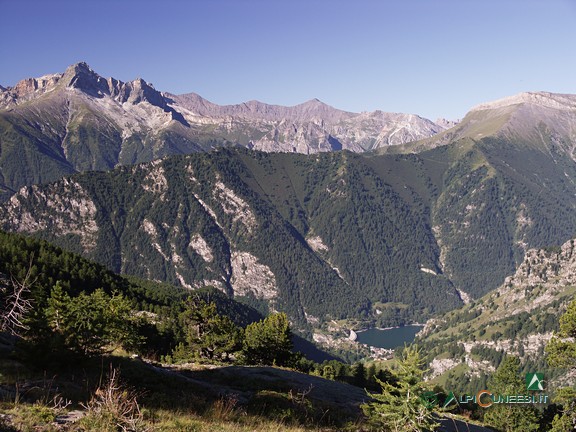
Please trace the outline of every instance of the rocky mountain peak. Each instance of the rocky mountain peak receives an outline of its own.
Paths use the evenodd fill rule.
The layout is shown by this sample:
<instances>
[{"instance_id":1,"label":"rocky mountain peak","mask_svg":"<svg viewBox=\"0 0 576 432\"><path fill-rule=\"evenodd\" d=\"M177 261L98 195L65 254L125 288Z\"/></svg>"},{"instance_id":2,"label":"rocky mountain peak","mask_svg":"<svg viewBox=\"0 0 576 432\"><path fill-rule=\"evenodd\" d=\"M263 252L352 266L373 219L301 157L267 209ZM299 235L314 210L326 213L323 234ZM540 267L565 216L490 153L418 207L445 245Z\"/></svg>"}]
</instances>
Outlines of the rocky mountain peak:
<instances>
[{"instance_id":1,"label":"rocky mountain peak","mask_svg":"<svg viewBox=\"0 0 576 432\"><path fill-rule=\"evenodd\" d=\"M0 109L15 110L14 121L29 124L29 117L33 111L40 137L51 145L60 146L65 136L66 146L74 135L67 128L68 113L74 117L79 106L87 107L94 116L87 127L93 129L100 149L105 153L111 151L114 156L102 154L100 161L85 165L86 161L80 151L75 156L74 169L99 168L110 164L139 162L170 154L212 149L221 146L239 145L262 151L312 153L344 149L358 152L430 137L444 129L430 121L414 115L383 113L356 113L340 110L316 99L292 106L273 105L254 100L232 105L217 105L195 94L174 95L160 92L151 84L141 78L126 82L100 76L84 61L69 66L64 73L23 80L15 87L0 91ZM135 142L155 142L162 130L169 131L173 141L162 143L154 150L133 147ZM61 115L51 129L43 126L46 118L51 118L56 109ZM61 130L55 139L48 130ZM19 180L11 186L22 186ZM80 137L73 137L80 142L85 141ZM108 141L113 136L114 144ZM117 154L123 157L116 160Z\"/></svg>"},{"instance_id":2,"label":"rocky mountain peak","mask_svg":"<svg viewBox=\"0 0 576 432\"><path fill-rule=\"evenodd\" d=\"M97 75L90 67L86 62L79 62L69 66L64 73L65 77L67 75L86 74L90 74Z\"/></svg>"},{"instance_id":3,"label":"rocky mountain peak","mask_svg":"<svg viewBox=\"0 0 576 432\"><path fill-rule=\"evenodd\" d=\"M496 109L508 107L516 105L533 105L560 110L571 110L576 109L576 95L559 94L547 92L524 92L519 94L478 105L472 108L471 111L478 111Z\"/></svg>"},{"instance_id":4,"label":"rocky mountain peak","mask_svg":"<svg viewBox=\"0 0 576 432\"><path fill-rule=\"evenodd\" d=\"M25 97L38 90L43 91L53 87L60 79L60 75L54 74L52 75L46 75L39 78L30 78L24 79L20 81L12 88L3 89L6 91L10 91L17 98Z\"/></svg>"},{"instance_id":5,"label":"rocky mountain peak","mask_svg":"<svg viewBox=\"0 0 576 432\"><path fill-rule=\"evenodd\" d=\"M296 110L301 112L302 114L314 117L330 118L336 121L349 116L350 113L337 109L323 102L316 98L315 98L294 107Z\"/></svg>"},{"instance_id":6,"label":"rocky mountain peak","mask_svg":"<svg viewBox=\"0 0 576 432\"><path fill-rule=\"evenodd\" d=\"M36 79L32 78L28 78L22 80L18 82L14 88L14 92L20 97L24 96L34 91L38 88L38 84Z\"/></svg>"},{"instance_id":7,"label":"rocky mountain peak","mask_svg":"<svg viewBox=\"0 0 576 432\"><path fill-rule=\"evenodd\" d=\"M449 129L457 125L460 121L461 120L450 120L443 118L439 118L435 120L435 123L445 129Z\"/></svg>"},{"instance_id":8,"label":"rocky mountain peak","mask_svg":"<svg viewBox=\"0 0 576 432\"><path fill-rule=\"evenodd\" d=\"M61 78L66 86L77 89L91 96L99 98L109 95L121 103L137 104L141 102L147 102L166 111L167 105L165 100L161 93L154 89L152 85L141 78L125 83L119 80L112 78L105 79L92 70L86 62L82 62L69 66Z\"/></svg>"},{"instance_id":9,"label":"rocky mountain peak","mask_svg":"<svg viewBox=\"0 0 576 432\"><path fill-rule=\"evenodd\" d=\"M123 84L121 84L116 98L122 103L127 102L133 104L137 104L144 101L166 110L167 106L166 101L161 93L156 90L152 85L141 78L138 78L130 82Z\"/></svg>"},{"instance_id":10,"label":"rocky mountain peak","mask_svg":"<svg viewBox=\"0 0 576 432\"><path fill-rule=\"evenodd\" d=\"M335 109L316 98L313 98L299 105L303 107L326 108Z\"/></svg>"},{"instance_id":11,"label":"rocky mountain peak","mask_svg":"<svg viewBox=\"0 0 576 432\"><path fill-rule=\"evenodd\" d=\"M76 88L94 97L101 97L104 95L109 95L110 91L107 80L97 74L84 62L80 62L73 65L69 66L62 76L62 81L66 87Z\"/></svg>"}]
</instances>

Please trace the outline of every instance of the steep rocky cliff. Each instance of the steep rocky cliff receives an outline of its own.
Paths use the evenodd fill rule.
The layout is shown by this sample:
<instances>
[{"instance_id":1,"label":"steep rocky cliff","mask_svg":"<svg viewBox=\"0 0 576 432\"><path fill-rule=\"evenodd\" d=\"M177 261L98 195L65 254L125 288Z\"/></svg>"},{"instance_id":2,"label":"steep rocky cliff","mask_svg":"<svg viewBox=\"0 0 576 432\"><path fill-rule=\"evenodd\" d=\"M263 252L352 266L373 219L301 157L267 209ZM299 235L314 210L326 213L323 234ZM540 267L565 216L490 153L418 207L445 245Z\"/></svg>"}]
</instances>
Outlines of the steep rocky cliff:
<instances>
[{"instance_id":1,"label":"steep rocky cliff","mask_svg":"<svg viewBox=\"0 0 576 432\"><path fill-rule=\"evenodd\" d=\"M558 327L558 319L576 292L576 240L569 240L561 246L542 249L530 249L514 274L508 277L499 288L462 308L428 321L418 338L425 348L431 352L430 359L431 376L449 378L460 385L474 377L485 377L493 372L504 355L516 355L536 370L548 370L545 361L544 348ZM562 382L563 376L557 376L556 381Z\"/></svg>"}]
</instances>

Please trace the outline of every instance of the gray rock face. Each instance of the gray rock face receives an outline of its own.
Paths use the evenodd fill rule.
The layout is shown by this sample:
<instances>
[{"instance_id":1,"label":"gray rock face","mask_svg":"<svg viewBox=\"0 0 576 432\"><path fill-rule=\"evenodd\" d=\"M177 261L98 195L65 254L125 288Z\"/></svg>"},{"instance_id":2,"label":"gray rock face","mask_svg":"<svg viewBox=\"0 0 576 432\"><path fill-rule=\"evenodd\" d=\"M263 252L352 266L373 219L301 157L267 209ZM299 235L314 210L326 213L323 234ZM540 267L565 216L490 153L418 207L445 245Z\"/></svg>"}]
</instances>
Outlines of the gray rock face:
<instances>
[{"instance_id":1,"label":"gray rock face","mask_svg":"<svg viewBox=\"0 0 576 432\"><path fill-rule=\"evenodd\" d=\"M514 274L508 277L500 287L478 300L462 309L451 312L450 316L446 315L430 319L418 337L422 340L433 340L437 348L435 357L430 364L430 377L436 377L460 366L463 358L469 369L464 373L468 376L477 376L484 373L492 374L497 366L493 361L478 354L478 350L500 352L516 356L524 360L538 360L543 357L544 348L552 337L554 328L547 324L551 319L556 322L573 298L573 288L576 281L576 259L575 240L571 239L558 247L542 249L529 249ZM446 348L450 343L462 346L464 354L455 356L447 353ZM565 385L568 377L561 376L554 379L558 384ZM446 340L448 335L459 335L457 340ZM501 332L498 337L490 335L497 331ZM516 330L510 331L515 324Z\"/></svg>"},{"instance_id":2,"label":"gray rock face","mask_svg":"<svg viewBox=\"0 0 576 432\"><path fill-rule=\"evenodd\" d=\"M85 63L79 63L69 67L64 73L22 80L14 87L1 90L0 109L16 109L22 102L29 101L39 102L46 93L77 92L102 116L113 117L124 135L130 135L131 129L142 125L149 126L150 120L146 115L135 118L129 107L135 105L156 107L173 114L170 119L178 122L186 128L177 133L188 139L199 129L203 132L209 129L213 131L213 141L220 141L270 151L310 153L344 149L359 151L425 138L444 130L443 126L415 115L395 114L379 112L358 114L335 109L316 99L291 107L271 105L256 101L251 101L236 105L220 106L212 103L193 93L178 96L159 92L141 78L125 83L113 78L106 79L100 76ZM98 103L97 99L105 99L116 102L116 106ZM167 121L160 129L169 129L176 126Z\"/></svg>"},{"instance_id":3,"label":"gray rock face","mask_svg":"<svg viewBox=\"0 0 576 432\"><path fill-rule=\"evenodd\" d=\"M445 128L415 115L385 113L380 111L358 114L335 109L315 99L296 106L286 107L251 101L236 105L218 106L193 93L179 96L161 92L141 78L126 83L112 78L105 79L92 70L86 63L78 63L67 68L64 73L25 79L13 87L0 88L0 173L0 200L25 185L55 180L64 175L79 171L110 169L118 165L141 163L171 155L186 154L229 146L240 146L268 152L314 153L341 150L359 152L430 137Z\"/></svg>"},{"instance_id":4,"label":"gray rock face","mask_svg":"<svg viewBox=\"0 0 576 432\"><path fill-rule=\"evenodd\" d=\"M291 107L265 104L257 101L252 101L236 105L221 106L211 103L194 93L179 96L169 95L175 104L190 111L190 113L216 123L226 122L234 120L241 123L250 122L269 133L251 140L248 146L259 150L270 151L308 153L346 149L351 151L360 152L390 145L397 145L429 137L442 131L446 128L416 115L396 113L387 113L382 111L355 113L338 110L316 99Z\"/></svg>"},{"instance_id":5,"label":"gray rock face","mask_svg":"<svg viewBox=\"0 0 576 432\"><path fill-rule=\"evenodd\" d=\"M66 87L75 88L91 96L100 97L104 94L109 94L109 90L107 81L98 75L85 63L79 63L69 67L62 76L63 83Z\"/></svg>"}]
</instances>

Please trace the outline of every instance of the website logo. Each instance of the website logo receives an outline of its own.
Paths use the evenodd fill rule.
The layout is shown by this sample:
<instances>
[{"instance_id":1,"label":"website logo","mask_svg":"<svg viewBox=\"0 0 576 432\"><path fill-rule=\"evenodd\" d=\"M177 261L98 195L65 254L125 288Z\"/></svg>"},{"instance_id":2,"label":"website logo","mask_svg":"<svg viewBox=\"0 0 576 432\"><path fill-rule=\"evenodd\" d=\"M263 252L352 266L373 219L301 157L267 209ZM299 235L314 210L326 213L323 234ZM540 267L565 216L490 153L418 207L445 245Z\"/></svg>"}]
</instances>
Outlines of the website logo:
<instances>
[{"instance_id":1,"label":"website logo","mask_svg":"<svg viewBox=\"0 0 576 432\"><path fill-rule=\"evenodd\" d=\"M444 403L443 408L445 409L450 405L453 403L459 404L458 403L455 393L454 395L454 392L450 391Z\"/></svg>"},{"instance_id":2,"label":"website logo","mask_svg":"<svg viewBox=\"0 0 576 432\"><path fill-rule=\"evenodd\" d=\"M487 408L495 404L503 404L507 405L516 404L524 405L549 404L549 395L542 393L544 390L544 374L538 372L526 374L526 393L504 394L495 393L487 389L480 390L474 394L461 394L457 395L452 391L449 392L442 405L442 409L451 409L460 406L465 406L469 404L476 404L483 408ZM421 396L431 405L438 402L431 395L425 393Z\"/></svg>"},{"instance_id":3,"label":"website logo","mask_svg":"<svg viewBox=\"0 0 576 432\"><path fill-rule=\"evenodd\" d=\"M543 384L544 380L544 376L543 373L527 373L526 376L526 386L527 390L538 391L543 391L544 389Z\"/></svg>"}]
</instances>

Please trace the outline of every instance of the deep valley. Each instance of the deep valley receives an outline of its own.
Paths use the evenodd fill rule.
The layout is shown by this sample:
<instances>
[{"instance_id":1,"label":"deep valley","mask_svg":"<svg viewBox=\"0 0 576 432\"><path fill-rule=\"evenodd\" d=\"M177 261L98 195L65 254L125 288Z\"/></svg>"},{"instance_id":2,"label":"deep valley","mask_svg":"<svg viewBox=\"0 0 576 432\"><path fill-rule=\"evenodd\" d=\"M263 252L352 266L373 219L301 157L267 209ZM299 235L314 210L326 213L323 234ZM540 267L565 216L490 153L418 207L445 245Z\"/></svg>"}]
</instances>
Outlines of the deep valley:
<instances>
[{"instance_id":1,"label":"deep valley","mask_svg":"<svg viewBox=\"0 0 576 432\"><path fill-rule=\"evenodd\" d=\"M284 366L346 383L333 388L341 393L354 384L354 402L329 401L330 409L344 406L352 410L343 419L327 416L327 426L336 427L361 415L360 403L368 403L357 387L377 386L377 378L401 387L405 377L385 374L414 354L411 347L382 355L348 338L353 330L427 322L415 339L429 368L425 379L445 390L462 391L486 387L511 354L520 361L523 373L543 370L554 388L573 383L572 375L547 363L547 347L556 332L572 336L558 316L569 312L575 291L576 185L576 96L541 92L525 93L476 106L459 122L434 122L415 115L380 112L349 113L313 100L290 108L254 102L220 107L195 94L175 95L159 91L142 79L126 82L100 76L84 63L77 63L62 73L24 80L13 87L0 87L0 288L5 318L12 316L10 289L34 277L28 291L34 305L24 307L32 325L13 320L1 350L32 369L14 347L32 342L57 364L68 351L92 357L90 341L64 333L59 306L77 303L113 305L117 295L137 333L129 343L117 334L128 330L119 323L108 343L120 345L124 356L134 350L153 366L143 366L142 374L164 373L186 385L207 386L198 376L219 377L228 371L167 372L169 366L195 360ZM266 358L267 351L250 347L250 326L283 327L287 345L278 349L284 357ZM287 379L299 383L298 394L287 388L274 395L304 416L322 417L322 410L311 410L299 374L286 372ZM249 410L272 394L240 386ZM206 348L200 334L207 321L225 334ZM381 360L391 363L346 367L338 360ZM318 364L291 352L293 341ZM272 388L283 373L263 370L253 374L274 376ZM35 337L18 334L16 328L36 328ZM329 403L310 390L320 405ZM104 356L104 341L96 354Z\"/></svg>"}]
</instances>

